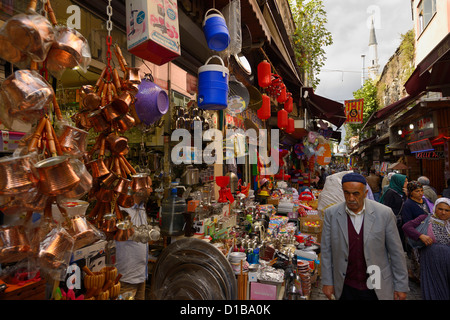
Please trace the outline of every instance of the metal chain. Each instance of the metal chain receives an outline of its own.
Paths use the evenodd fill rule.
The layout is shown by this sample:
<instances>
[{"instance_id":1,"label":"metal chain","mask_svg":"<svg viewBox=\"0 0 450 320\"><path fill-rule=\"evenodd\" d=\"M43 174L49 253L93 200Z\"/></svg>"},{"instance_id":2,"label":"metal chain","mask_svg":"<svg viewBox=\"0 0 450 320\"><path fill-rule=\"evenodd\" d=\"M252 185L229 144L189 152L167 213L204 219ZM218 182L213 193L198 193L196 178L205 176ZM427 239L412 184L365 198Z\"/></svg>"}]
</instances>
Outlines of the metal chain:
<instances>
[{"instance_id":1,"label":"metal chain","mask_svg":"<svg viewBox=\"0 0 450 320\"><path fill-rule=\"evenodd\" d=\"M111 48L112 42L111 32L113 27L113 24L111 19L113 12L112 6L111 5L111 1L113 0L108 0L108 4L106 8L108 10L106 10L108 18L106 25L106 28L108 32L108 34L106 38L107 50L106 54L107 62L107 79L108 83L111 80L112 72L111 62L112 58Z\"/></svg>"}]
</instances>

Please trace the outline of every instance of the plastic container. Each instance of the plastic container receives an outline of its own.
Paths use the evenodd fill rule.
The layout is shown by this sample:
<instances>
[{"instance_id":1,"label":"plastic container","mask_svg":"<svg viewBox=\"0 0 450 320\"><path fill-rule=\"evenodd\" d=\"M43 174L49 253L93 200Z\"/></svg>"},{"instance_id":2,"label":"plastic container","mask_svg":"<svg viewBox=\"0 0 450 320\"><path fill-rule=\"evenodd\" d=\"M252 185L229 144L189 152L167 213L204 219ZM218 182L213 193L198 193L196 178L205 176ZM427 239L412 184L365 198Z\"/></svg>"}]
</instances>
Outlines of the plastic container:
<instances>
[{"instance_id":1,"label":"plastic container","mask_svg":"<svg viewBox=\"0 0 450 320\"><path fill-rule=\"evenodd\" d=\"M166 236L178 236L184 234L185 223L184 214L187 210L187 205L185 200L177 195L177 186L172 186L171 193L168 198L164 199L161 208L161 233Z\"/></svg>"},{"instance_id":2,"label":"plastic container","mask_svg":"<svg viewBox=\"0 0 450 320\"><path fill-rule=\"evenodd\" d=\"M227 25L224 17L220 11L216 9L212 8L206 12L205 17L203 24L203 29L208 46L212 50L218 51L222 51L226 49L230 43L230 37Z\"/></svg>"},{"instance_id":3,"label":"plastic container","mask_svg":"<svg viewBox=\"0 0 450 320\"><path fill-rule=\"evenodd\" d=\"M219 56L215 55L209 58L204 65L199 68L198 73L198 107L202 109L211 110L221 110L226 108L228 104L228 93L229 85L228 87L229 71L224 65L223 61ZM221 64L208 64L212 58L216 58L220 60Z\"/></svg>"}]
</instances>

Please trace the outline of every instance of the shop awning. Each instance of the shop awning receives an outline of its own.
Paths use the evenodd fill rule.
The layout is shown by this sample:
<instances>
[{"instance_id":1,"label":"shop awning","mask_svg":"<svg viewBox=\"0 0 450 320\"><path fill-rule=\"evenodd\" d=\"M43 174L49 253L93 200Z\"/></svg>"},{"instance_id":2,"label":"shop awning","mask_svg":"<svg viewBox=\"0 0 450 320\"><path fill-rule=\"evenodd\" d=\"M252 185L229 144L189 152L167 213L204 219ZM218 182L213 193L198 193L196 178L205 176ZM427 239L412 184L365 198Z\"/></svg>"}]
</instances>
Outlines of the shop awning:
<instances>
[{"instance_id":1,"label":"shop awning","mask_svg":"<svg viewBox=\"0 0 450 320\"><path fill-rule=\"evenodd\" d=\"M326 120L334 125L338 128L344 124L346 120L344 105L343 104L315 94L313 88L303 88L303 92L302 96L307 105L307 109L311 114L315 118Z\"/></svg>"},{"instance_id":2,"label":"shop awning","mask_svg":"<svg viewBox=\"0 0 450 320\"><path fill-rule=\"evenodd\" d=\"M417 95L409 95L373 113L365 124L362 129L363 131L367 127L372 126L384 120L402 110L407 107L410 103L414 102L418 97Z\"/></svg>"}]
</instances>

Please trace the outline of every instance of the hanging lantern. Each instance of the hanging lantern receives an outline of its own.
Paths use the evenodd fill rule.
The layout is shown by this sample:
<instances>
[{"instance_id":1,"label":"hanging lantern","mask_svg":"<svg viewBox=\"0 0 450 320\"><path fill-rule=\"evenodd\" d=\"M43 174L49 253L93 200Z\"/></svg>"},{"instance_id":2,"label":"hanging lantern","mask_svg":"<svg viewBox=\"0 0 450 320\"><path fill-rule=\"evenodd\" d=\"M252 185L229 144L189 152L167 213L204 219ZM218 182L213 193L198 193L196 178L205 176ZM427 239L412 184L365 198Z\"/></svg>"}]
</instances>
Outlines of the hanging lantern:
<instances>
[{"instance_id":1,"label":"hanging lantern","mask_svg":"<svg viewBox=\"0 0 450 320\"><path fill-rule=\"evenodd\" d=\"M277 115L278 121L277 119L278 128L282 130L286 129L288 125L288 114L286 110L282 109L278 111Z\"/></svg>"},{"instance_id":2,"label":"hanging lantern","mask_svg":"<svg viewBox=\"0 0 450 320\"><path fill-rule=\"evenodd\" d=\"M257 70L258 76L258 83L260 87L264 88L268 87L271 83L271 67L270 63L265 60L258 64Z\"/></svg>"},{"instance_id":3,"label":"hanging lantern","mask_svg":"<svg viewBox=\"0 0 450 320\"><path fill-rule=\"evenodd\" d=\"M258 118L262 120L266 120L270 118L271 114L271 110L270 99L267 95L263 94L262 97L262 106L257 110L257 114Z\"/></svg>"},{"instance_id":4,"label":"hanging lantern","mask_svg":"<svg viewBox=\"0 0 450 320\"><path fill-rule=\"evenodd\" d=\"M286 131L286 133L290 134L294 132L295 130L295 120L292 118L288 118L288 123L287 127L285 131Z\"/></svg>"},{"instance_id":5,"label":"hanging lantern","mask_svg":"<svg viewBox=\"0 0 450 320\"><path fill-rule=\"evenodd\" d=\"M287 99L288 95L287 97L287 90L285 85L283 84L281 84L281 88L279 89L281 89L277 98L277 101L280 103L284 103Z\"/></svg>"},{"instance_id":6,"label":"hanging lantern","mask_svg":"<svg viewBox=\"0 0 450 320\"><path fill-rule=\"evenodd\" d=\"M289 113L291 113L293 110L293 99L291 95L289 95L289 97L284 104L284 109Z\"/></svg>"}]
</instances>

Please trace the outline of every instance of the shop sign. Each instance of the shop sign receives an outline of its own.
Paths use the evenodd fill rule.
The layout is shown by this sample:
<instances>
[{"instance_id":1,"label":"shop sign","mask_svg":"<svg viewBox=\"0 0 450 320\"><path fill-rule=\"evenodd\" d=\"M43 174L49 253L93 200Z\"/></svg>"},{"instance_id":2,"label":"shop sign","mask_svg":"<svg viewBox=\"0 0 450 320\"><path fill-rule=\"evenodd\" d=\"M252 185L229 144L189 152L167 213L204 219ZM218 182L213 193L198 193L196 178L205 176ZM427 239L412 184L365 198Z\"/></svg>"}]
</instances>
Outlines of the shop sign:
<instances>
[{"instance_id":1,"label":"shop sign","mask_svg":"<svg viewBox=\"0 0 450 320\"><path fill-rule=\"evenodd\" d=\"M416 153L416 159L433 160L444 159L444 152L442 151L430 151L426 152L420 152Z\"/></svg>"},{"instance_id":2,"label":"shop sign","mask_svg":"<svg viewBox=\"0 0 450 320\"><path fill-rule=\"evenodd\" d=\"M160 1L134 0L126 0L127 38L127 48L129 52L143 59L151 62L157 65L161 65L168 62L181 55L181 44L179 31L178 12L178 8L177 1L164 0Z\"/></svg>"},{"instance_id":3,"label":"shop sign","mask_svg":"<svg viewBox=\"0 0 450 320\"><path fill-rule=\"evenodd\" d=\"M429 151L433 151L434 150L429 139L423 139L421 140L408 143L408 146L412 154L413 153Z\"/></svg>"}]
</instances>

